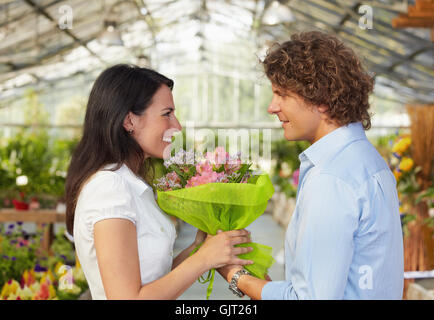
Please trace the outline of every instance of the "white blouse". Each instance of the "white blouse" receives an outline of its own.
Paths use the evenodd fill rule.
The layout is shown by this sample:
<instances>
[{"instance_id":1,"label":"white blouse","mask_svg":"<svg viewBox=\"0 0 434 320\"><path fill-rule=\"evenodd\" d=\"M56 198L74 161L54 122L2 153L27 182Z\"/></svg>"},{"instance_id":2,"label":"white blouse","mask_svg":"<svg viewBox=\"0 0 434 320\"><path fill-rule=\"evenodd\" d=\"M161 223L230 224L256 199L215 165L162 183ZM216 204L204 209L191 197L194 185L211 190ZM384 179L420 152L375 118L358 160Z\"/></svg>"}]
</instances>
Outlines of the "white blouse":
<instances>
[{"instance_id":1,"label":"white blouse","mask_svg":"<svg viewBox=\"0 0 434 320\"><path fill-rule=\"evenodd\" d=\"M137 232L138 252L140 264L141 284L144 285L164 276L171 270L173 258L173 248L176 235L175 227L169 218L158 206L152 189L145 181L138 177L125 165L116 171L108 171L107 169L114 168L114 163L95 173L83 187L78 198L75 212L74 225L74 240L77 256L82 266L93 299L106 299L105 293L99 270L94 243L94 224L104 219L117 218L127 219L134 223Z\"/></svg>"}]
</instances>

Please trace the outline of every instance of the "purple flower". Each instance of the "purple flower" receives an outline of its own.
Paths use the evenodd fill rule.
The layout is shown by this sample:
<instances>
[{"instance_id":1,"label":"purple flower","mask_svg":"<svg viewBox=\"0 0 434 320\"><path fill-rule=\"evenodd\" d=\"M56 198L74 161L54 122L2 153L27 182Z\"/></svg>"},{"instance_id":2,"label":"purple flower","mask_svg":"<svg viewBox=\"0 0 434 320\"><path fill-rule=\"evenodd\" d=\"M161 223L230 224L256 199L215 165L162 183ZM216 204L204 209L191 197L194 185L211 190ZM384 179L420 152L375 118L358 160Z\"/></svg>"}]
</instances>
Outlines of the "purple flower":
<instances>
[{"instance_id":1,"label":"purple flower","mask_svg":"<svg viewBox=\"0 0 434 320\"><path fill-rule=\"evenodd\" d=\"M9 236L13 233L11 231L7 231L6 234L6 236Z\"/></svg>"},{"instance_id":2,"label":"purple flower","mask_svg":"<svg viewBox=\"0 0 434 320\"><path fill-rule=\"evenodd\" d=\"M395 156L397 159L401 159L403 157L401 156L397 153L392 153L394 157Z\"/></svg>"},{"instance_id":3,"label":"purple flower","mask_svg":"<svg viewBox=\"0 0 434 320\"><path fill-rule=\"evenodd\" d=\"M2 255L3 260L4 259L9 260L9 256L5 255Z\"/></svg>"},{"instance_id":4,"label":"purple flower","mask_svg":"<svg viewBox=\"0 0 434 320\"><path fill-rule=\"evenodd\" d=\"M10 224L8 227L10 229L12 229L16 226L14 224Z\"/></svg>"},{"instance_id":5,"label":"purple flower","mask_svg":"<svg viewBox=\"0 0 434 320\"><path fill-rule=\"evenodd\" d=\"M17 258L13 256L11 259L13 260L11 261L15 261L16 259Z\"/></svg>"},{"instance_id":6,"label":"purple flower","mask_svg":"<svg viewBox=\"0 0 434 320\"><path fill-rule=\"evenodd\" d=\"M60 255L61 258L66 261L67 260L66 256L62 254L63 255Z\"/></svg>"},{"instance_id":7,"label":"purple flower","mask_svg":"<svg viewBox=\"0 0 434 320\"><path fill-rule=\"evenodd\" d=\"M10 244L12 245L17 243L17 240L16 239L12 239L11 241L10 239Z\"/></svg>"},{"instance_id":8,"label":"purple flower","mask_svg":"<svg viewBox=\"0 0 434 320\"><path fill-rule=\"evenodd\" d=\"M46 272L47 270L48 269L41 266L38 264L36 264L34 268L34 271L37 272Z\"/></svg>"},{"instance_id":9,"label":"purple flower","mask_svg":"<svg viewBox=\"0 0 434 320\"><path fill-rule=\"evenodd\" d=\"M18 225L20 226L24 223L22 221L18 221L17 224Z\"/></svg>"}]
</instances>

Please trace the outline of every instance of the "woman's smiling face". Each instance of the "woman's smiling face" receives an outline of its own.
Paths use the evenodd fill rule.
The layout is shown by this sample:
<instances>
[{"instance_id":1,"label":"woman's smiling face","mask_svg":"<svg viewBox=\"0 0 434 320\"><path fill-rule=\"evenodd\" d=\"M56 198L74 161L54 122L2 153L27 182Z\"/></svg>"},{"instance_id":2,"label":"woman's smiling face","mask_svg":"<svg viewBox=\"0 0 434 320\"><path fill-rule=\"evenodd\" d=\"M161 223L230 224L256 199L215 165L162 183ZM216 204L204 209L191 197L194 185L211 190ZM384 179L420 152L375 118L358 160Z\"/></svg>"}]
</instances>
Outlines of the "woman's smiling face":
<instances>
[{"instance_id":1,"label":"woman's smiling face","mask_svg":"<svg viewBox=\"0 0 434 320\"><path fill-rule=\"evenodd\" d=\"M150 104L142 115L136 115L131 112L126 116L124 123L124 128L128 131L132 129L132 136L139 144L147 157L163 158L164 151L171 143L171 138L173 133L182 129L181 125L175 115L175 107L172 93L168 86L162 84L153 97Z\"/></svg>"}]
</instances>

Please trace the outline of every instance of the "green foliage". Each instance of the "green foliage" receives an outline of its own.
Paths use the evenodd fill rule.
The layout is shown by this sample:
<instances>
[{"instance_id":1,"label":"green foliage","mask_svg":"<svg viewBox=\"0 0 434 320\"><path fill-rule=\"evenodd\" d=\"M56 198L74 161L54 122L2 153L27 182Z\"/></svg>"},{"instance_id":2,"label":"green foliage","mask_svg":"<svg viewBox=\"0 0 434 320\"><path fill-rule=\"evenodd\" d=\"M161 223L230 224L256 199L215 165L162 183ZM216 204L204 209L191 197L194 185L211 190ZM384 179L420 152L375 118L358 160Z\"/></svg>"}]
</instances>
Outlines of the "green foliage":
<instances>
[{"instance_id":1,"label":"green foliage","mask_svg":"<svg viewBox=\"0 0 434 320\"><path fill-rule=\"evenodd\" d=\"M49 258L50 262L49 264L52 266L58 261L62 261L64 264L71 265L75 264L75 251L72 243L64 235L67 228L63 227L59 229L59 230L55 237L50 249L52 250L53 256Z\"/></svg>"},{"instance_id":2,"label":"green foliage","mask_svg":"<svg viewBox=\"0 0 434 320\"><path fill-rule=\"evenodd\" d=\"M28 237L22 229L21 225L10 224L4 232L0 233L0 286L1 286L10 279L21 280L21 276L25 270L32 269L39 262L38 257L41 253L40 248L40 240L42 233L39 232L32 237Z\"/></svg>"},{"instance_id":3,"label":"green foliage","mask_svg":"<svg viewBox=\"0 0 434 320\"><path fill-rule=\"evenodd\" d=\"M429 210L434 208L434 187L432 186L427 189L418 195L415 201L416 205L417 204L422 201L424 201L427 203ZM434 232L434 216L432 216L425 219L424 219L423 223L425 223L432 231L433 234Z\"/></svg>"},{"instance_id":4,"label":"green foliage","mask_svg":"<svg viewBox=\"0 0 434 320\"><path fill-rule=\"evenodd\" d=\"M278 187L281 192L285 193L288 198L296 196L297 186L293 182L292 175L300 166L299 156L310 144L304 141L288 141L283 139L281 140L277 140L272 143L272 159L276 161L273 168L272 177L273 184Z\"/></svg>"},{"instance_id":5,"label":"green foliage","mask_svg":"<svg viewBox=\"0 0 434 320\"><path fill-rule=\"evenodd\" d=\"M60 261L62 264L75 265L75 252L72 244L64 235L65 228L60 228L50 248L52 254L42 250L41 245L41 240L44 230L39 228L35 234L27 234L22 228L21 222L16 224L9 224L3 231L4 226L0 224L0 287L10 279L14 279L19 282L24 271L32 269L38 266L49 269L53 269L55 265Z\"/></svg>"},{"instance_id":6,"label":"green foliage","mask_svg":"<svg viewBox=\"0 0 434 320\"><path fill-rule=\"evenodd\" d=\"M9 139L5 138L1 139L0 157L0 198L17 198L18 193L23 192L27 197L27 201L32 197L37 197L40 202L42 207L51 207L55 205L56 200L64 194L64 187L67 169L72 152L78 142L78 138L66 140L52 138L46 126L49 122L49 114L38 100L37 94L33 91L28 91L25 96L26 98L26 104L23 110L24 120L24 127L20 129ZM28 180L27 186L16 186L16 178L22 175L26 176Z\"/></svg>"},{"instance_id":7,"label":"green foliage","mask_svg":"<svg viewBox=\"0 0 434 320\"><path fill-rule=\"evenodd\" d=\"M72 151L78 140L54 140L49 137L48 133L44 130L31 131L23 129L7 141L5 147L1 149L0 190L2 190L3 196L17 196L18 192L23 191L27 197L31 197L35 196L40 198L42 206L53 206L55 201L64 194L64 189L66 174ZM22 175L28 176L28 184L24 186L16 186L16 178Z\"/></svg>"}]
</instances>

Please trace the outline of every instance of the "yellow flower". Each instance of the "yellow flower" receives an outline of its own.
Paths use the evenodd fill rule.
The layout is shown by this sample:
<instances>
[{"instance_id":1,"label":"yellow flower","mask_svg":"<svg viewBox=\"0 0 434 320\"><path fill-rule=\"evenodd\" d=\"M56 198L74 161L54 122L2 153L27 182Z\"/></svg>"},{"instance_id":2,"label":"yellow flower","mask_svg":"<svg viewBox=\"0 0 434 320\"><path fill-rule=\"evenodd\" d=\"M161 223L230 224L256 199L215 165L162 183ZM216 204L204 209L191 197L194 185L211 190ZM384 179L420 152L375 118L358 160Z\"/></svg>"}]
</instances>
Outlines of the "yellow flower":
<instances>
[{"instance_id":1,"label":"yellow flower","mask_svg":"<svg viewBox=\"0 0 434 320\"><path fill-rule=\"evenodd\" d=\"M410 158L404 157L401 161L400 166L399 164L399 169L405 172L410 171L414 164L414 161Z\"/></svg>"},{"instance_id":2,"label":"yellow flower","mask_svg":"<svg viewBox=\"0 0 434 320\"><path fill-rule=\"evenodd\" d=\"M78 258L76 251L75 253L75 258L76 264L76 268L81 268L81 265Z\"/></svg>"},{"instance_id":3,"label":"yellow flower","mask_svg":"<svg viewBox=\"0 0 434 320\"><path fill-rule=\"evenodd\" d=\"M62 263L59 260L56 265L54 269L54 273L59 277L60 277L66 274L67 272L67 266Z\"/></svg>"},{"instance_id":4,"label":"yellow flower","mask_svg":"<svg viewBox=\"0 0 434 320\"><path fill-rule=\"evenodd\" d=\"M52 274L51 270L47 270L49 271L45 272L40 280L40 284L41 284L47 281L51 284L54 283L55 279L53 274Z\"/></svg>"},{"instance_id":5,"label":"yellow flower","mask_svg":"<svg viewBox=\"0 0 434 320\"><path fill-rule=\"evenodd\" d=\"M19 288L17 291L17 296L18 296L23 300L31 300L34 294L30 287L26 286L23 289Z\"/></svg>"},{"instance_id":6,"label":"yellow flower","mask_svg":"<svg viewBox=\"0 0 434 320\"><path fill-rule=\"evenodd\" d=\"M20 286L20 285L16 280L12 280L12 279L7 282L4 285L1 292L0 297L2 299L8 298L11 295L15 295L17 290Z\"/></svg>"},{"instance_id":7,"label":"yellow flower","mask_svg":"<svg viewBox=\"0 0 434 320\"><path fill-rule=\"evenodd\" d=\"M86 281L86 279L83 271L81 267L74 267L73 270L73 276L74 280L81 281Z\"/></svg>"},{"instance_id":8,"label":"yellow flower","mask_svg":"<svg viewBox=\"0 0 434 320\"><path fill-rule=\"evenodd\" d=\"M403 154L408 148L411 144L411 138L409 137L405 137L396 142L392 148L392 152L398 153L399 154Z\"/></svg>"},{"instance_id":9,"label":"yellow flower","mask_svg":"<svg viewBox=\"0 0 434 320\"><path fill-rule=\"evenodd\" d=\"M402 174L402 172L395 170L394 169L393 173L395 177L396 181L397 181L401 178Z\"/></svg>"}]
</instances>

